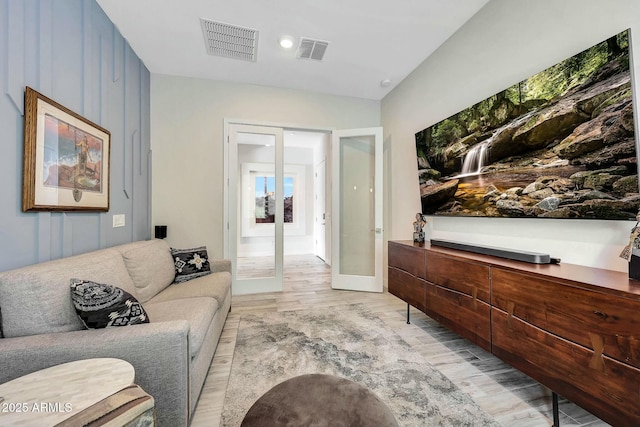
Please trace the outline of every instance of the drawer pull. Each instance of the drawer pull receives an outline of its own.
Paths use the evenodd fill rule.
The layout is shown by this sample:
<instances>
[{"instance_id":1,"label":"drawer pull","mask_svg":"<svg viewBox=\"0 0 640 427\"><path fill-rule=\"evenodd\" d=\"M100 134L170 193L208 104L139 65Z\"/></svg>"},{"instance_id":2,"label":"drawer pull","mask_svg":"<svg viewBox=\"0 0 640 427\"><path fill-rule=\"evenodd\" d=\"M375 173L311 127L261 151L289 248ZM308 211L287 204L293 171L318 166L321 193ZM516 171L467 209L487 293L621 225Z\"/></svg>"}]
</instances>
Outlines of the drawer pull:
<instances>
[{"instance_id":1,"label":"drawer pull","mask_svg":"<svg viewBox=\"0 0 640 427\"><path fill-rule=\"evenodd\" d=\"M605 319L609 316L607 314L599 311L593 311L594 314L599 317L603 319Z\"/></svg>"},{"instance_id":2,"label":"drawer pull","mask_svg":"<svg viewBox=\"0 0 640 427\"><path fill-rule=\"evenodd\" d=\"M472 286L472 302L474 310L476 310L478 309L478 305L477 298L478 288L474 286L473 288Z\"/></svg>"},{"instance_id":3,"label":"drawer pull","mask_svg":"<svg viewBox=\"0 0 640 427\"><path fill-rule=\"evenodd\" d=\"M602 336L589 332L590 339L593 347L594 353L588 367L604 373L605 371L605 363L603 355L604 349L604 339Z\"/></svg>"},{"instance_id":4,"label":"drawer pull","mask_svg":"<svg viewBox=\"0 0 640 427\"><path fill-rule=\"evenodd\" d=\"M511 301L508 301L507 306L507 311L508 315L507 320L507 326L509 329L513 329L512 321L515 309L515 302Z\"/></svg>"}]
</instances>

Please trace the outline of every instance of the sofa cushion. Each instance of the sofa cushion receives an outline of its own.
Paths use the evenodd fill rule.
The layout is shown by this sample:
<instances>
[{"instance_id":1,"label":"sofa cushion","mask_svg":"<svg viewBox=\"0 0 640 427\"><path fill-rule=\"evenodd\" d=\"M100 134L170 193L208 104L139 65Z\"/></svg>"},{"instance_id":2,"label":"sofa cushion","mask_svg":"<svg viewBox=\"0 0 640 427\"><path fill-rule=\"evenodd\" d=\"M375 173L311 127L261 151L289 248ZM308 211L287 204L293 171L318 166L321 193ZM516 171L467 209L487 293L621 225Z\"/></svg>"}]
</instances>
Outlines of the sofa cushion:
<instances>
[{"instance_id":1,"label":"sofa cushion","mask_svg":"<svg viewBox=\"0 0 640 427\"><path fill-rule=\"evenodd\" d=\"M219 306L222 306L231 289L231 274L227 272L220 272L197 278L187 282L170 286L151 299L149 302L157 302L183 298L202 297L211 297L217 300Z\"/></svg>"},{"instance_id":2,"label":"sofa cushion","mask_svg":"<svg viewBox=\"0 0 640 427\"><path fill-rule=\"evenodd\" d=\"M190 358L196 357L201 348L208 329L211 326L213 318L219 307L216 299L205 297L201 298L188 298L159 302L149 302L145 304L145 308L148 314L154 323L158 322L178 320L187 320L190 326L188 335Z\"/></svg>"},{"instance_id":3,"label":"sofa cushion","mask_svg":"<svg viewBox=\"0 0 640 427\"><path fill-rule=\"evenodd\" d=\"M117 247L123 258L136 290L136 295L140 302L144 303L168 286L173 282L175 275L174 265L169 245L164 240L158 239L135 242Z\"/></svg>"},{"instance_id":4,"label":"sofa cushion","mask_svg":"<svg viewBox=\"0 0 640 427\"><path fill-rule=\"evenodd\" d=\"M143 307L131 294L115 286L76 279L71 279L71 298L77 314L88 329L93 329L149 323L149 319Z\"/></svg>"},{"instance_id":5,"label":"sofa cushion","mask_svg":"<svg viewBox=\"0 0 640 427\"><path fill-rule=\"evenodd\" d=\"M6 338L12 337L79 330L85 329L74 309L69 292L69 282L72 277L79 277L101 283L110 283L134 295L134 287L123 260L118 251L111 248L51 261L0 273L0 304L2 308L3 334Z\"/></svg>"},{"instance_id":6,"label":"sofa cushion","mask_svg":"<svg viewBox=\"0 0 640 427\"><path fill-rule=\"evenodd\" d=\"M182 283L211 273L207 250L205 246L186 249L178 249L172 248L171 253L174 261L175 269L175 283Z\"/></svg>"}]
</instances>

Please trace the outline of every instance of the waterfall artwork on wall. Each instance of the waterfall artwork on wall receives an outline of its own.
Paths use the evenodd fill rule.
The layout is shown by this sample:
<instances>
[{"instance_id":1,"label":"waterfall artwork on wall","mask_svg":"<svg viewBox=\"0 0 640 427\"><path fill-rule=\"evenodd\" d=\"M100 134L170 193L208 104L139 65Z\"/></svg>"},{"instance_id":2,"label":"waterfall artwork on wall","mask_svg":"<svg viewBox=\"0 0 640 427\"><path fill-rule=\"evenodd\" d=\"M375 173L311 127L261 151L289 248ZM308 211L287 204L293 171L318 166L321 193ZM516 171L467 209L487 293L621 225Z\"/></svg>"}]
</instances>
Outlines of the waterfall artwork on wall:
<instances>
[{"instance_id":1,"label":"waterfall artwork on wall","mask_svg":"<svg viewBox=\"0 0 640 427\"><path fill-rule=\"evenodd\" d=\"M429 215L492 217L519 217L635 220L640 204L629 50L629 30L626 30L417 133L416 142L422 212Z\"/></svg>"}]
</instances>

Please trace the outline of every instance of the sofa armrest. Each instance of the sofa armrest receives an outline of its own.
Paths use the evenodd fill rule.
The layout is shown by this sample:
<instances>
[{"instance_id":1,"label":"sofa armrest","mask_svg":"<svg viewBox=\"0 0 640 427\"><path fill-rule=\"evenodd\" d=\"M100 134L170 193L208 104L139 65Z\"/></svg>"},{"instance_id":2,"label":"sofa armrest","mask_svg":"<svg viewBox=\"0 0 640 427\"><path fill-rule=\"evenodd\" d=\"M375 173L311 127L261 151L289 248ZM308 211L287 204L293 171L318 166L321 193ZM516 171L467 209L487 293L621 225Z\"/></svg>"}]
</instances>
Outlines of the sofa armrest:
<instances>
[{"instance_id":1,"label":"sofa armrest","mask_svg":"<svg viewBox=\"0 0 640 427\"><path fill-rule=\"evenodd\" d=\"M103 357L111 357L125 360L132 364L135 370L136 383L155 399L159 426L186 426L188 421L188 386L189 368L188 337L189 325L187 321L180 321L161 322L122 327L79 331L0 339L0 366L4 366L0 373L0 383L55 365L81 359Z\"/></svg>"},{"instance_id":2,"label":"sofa armrest","mask_svg":"<svg viewBox=\"0 0 640 427\"><path fill-rule=\"evenodd\" d=\"M215 273L216 272L227 272L231 273L231 260L227 259L219 259L215 260L209 260L210 264L211 271Z\"/></svg>"}]
</instances>

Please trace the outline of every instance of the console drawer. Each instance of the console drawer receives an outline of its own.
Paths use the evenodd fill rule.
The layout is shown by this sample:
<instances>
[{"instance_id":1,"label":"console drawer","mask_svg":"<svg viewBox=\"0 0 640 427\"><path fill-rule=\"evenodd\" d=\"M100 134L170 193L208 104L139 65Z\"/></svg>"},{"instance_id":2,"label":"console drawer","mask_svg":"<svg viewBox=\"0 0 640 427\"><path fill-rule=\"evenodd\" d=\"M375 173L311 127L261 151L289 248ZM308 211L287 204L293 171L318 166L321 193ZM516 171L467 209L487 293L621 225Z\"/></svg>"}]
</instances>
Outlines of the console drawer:
<instances>
[{"instance_id":1,"label":"console drawer","mask_svg":"<svg viewBox=\"0 0 640 427\"><path fill-rule=\"evenodd\" d=\"M473 342L484 349L490 352L491 345L490 308L489 304L465 294L449 289L438 286L427 286L426 305L426 314L443 324L453 331Z\"/></svg>"},{"instance_id":2,"label":"console drawer","mask_svg":"<svg viewBox=\"0 0 640 427\"><path fill-rule=\"evenodd\" d=\"M389 292L411 305L424 312L425 310L426 282L402 270L392 267L388 267L388 288Z\"/></svg>"},{"instance_id":3,"label":"console drawer","mask_svg":"<svg viewBox=\"0 0 640 427\"><path fill-rule=\"evenodd\" d=\"M640 314L637 301L609 294L602 293L497 268L492 269L492 305L537 327L580 344L595 351L636 367L640 369Z\"/></svg>"},{"instance_id":4,"label":"console drawer","mask_svg":"<svg viewBox=\"0 0 640 427\"><path fill-rule=\"evenodd\" d=\"M501 359L568 399L585 408L608 423L618 426L640 426L640 370L605 356L600 355L591 350L538 328L496 308L492 308L492 352Z\"/></svg>"},{"instance_id":5,"label":"console drawer","mask_svg":"<svg viewBox=\"0 0 640 427\"><path fill-rule=\"evenodd\" d=\"M436 285L451 289L476 298L488 303L490 302L490 270L489 266L477 263L467 261L438 254L432 252L428 252L426 262L426 280Z\"/></svg>"},{"instance_id":6,"label":"console drawer","mask_svg":"<svg viewBox=\"0 0 640 427\"><path fill-rule=\"evenodd\" d=\"M389 242L388 259L388 266L397 268L405 271L417 277L425 279L425 257L426 251L420 247L413 247L408 245Z\"/></svg>"}]
</instances>

